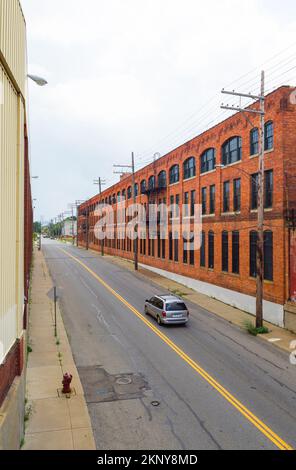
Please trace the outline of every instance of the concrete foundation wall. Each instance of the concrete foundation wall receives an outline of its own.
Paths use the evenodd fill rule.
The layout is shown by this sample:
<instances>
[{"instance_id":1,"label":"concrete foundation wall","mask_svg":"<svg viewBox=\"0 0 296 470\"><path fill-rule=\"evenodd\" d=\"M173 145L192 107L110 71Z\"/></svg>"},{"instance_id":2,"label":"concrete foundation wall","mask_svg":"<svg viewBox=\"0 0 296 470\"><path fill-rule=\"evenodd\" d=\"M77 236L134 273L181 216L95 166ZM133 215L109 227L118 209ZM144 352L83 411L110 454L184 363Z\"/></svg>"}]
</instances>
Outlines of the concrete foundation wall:
<instances>
[{"instance_id":1,"label":"concrete foundation wall","mask_svg":"<svg viewBox=\"0 0 296 470\"><path fill-rule=\"evenodd\" d=\"M145 264L141 266L179 283L218 300L249 313L255 315L256 303L255 297L244 294L228 289L224 288L188 277L184 276L157 268ZM283 305L278 304L264 300L263 307L263 312L265 320L277 326L284 327L284 309Z\"/></svg>"},{"instance_id":2,"label":"concrete foundation wall","mask_svg":"<svg viewBox=\"0 0 296 470\"><path fill-rule=\"evenodd\" d=\"M19 450L21 441L24 434L24 407L25 399L25 373L24 371L21 377L16 377L7 395L7 396L0 409L0 450Z\"/></svg>"},{"instance_id":3,"label":"concrete foundation wall","mask_svg":"<svg viewBox=\"0 0 296 470\"><path fill-rule=\"evenodd\" d=\"M285 316L284 318L285 328L292 332L296 333L296 304L288 303L285 306Z\"/></svg>"}]
</instances>

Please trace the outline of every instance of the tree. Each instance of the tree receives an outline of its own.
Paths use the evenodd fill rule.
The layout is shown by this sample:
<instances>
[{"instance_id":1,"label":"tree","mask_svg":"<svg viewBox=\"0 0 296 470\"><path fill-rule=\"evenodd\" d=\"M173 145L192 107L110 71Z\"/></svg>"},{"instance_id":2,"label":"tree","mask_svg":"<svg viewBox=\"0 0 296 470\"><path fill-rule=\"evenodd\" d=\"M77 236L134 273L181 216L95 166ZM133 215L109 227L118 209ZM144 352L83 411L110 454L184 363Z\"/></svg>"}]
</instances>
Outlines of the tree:
<instances>
[{"instance_id":1,"label":"tree","mask_svg":"<svg viewBox=\"0 0 296 470\"><path fill-rule=\"evenodd\" d=\"M41 231L41 223L39 222L34 222L33 229L34 232L36 233L40 233Z\"/></svg>"}]
</instances>

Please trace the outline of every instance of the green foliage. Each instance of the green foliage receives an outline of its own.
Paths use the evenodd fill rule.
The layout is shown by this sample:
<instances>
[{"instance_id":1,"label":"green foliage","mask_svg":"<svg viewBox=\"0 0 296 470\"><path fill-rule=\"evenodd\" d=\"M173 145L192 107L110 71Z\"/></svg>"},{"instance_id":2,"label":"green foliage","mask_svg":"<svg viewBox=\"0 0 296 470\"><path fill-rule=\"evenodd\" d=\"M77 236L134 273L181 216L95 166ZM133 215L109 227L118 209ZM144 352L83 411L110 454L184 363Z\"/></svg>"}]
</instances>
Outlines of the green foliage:
<instances>
[{"instance_id":1,"label":"green foliage","mask_svg":"<svg viewBox=\"0 0 296 470\"><path fill-rule=\"evenodd\" d=\"M257 328L257 333L260 334L268 334L269 332L268 328L264 326L263 326L259 328Z\"/></svg>"},{"instance_id":2,"label":"green foliage","mask_svg":"<svg viewBox=\"0 0 296 470\"><path fill-rule=\"evenodd\" d=\"M40 234L41 232L41 222L34 222L33 227L33 231L36 233Z\"/></svg>"},{"instance_id":3,"label":"green foliage","mask_svg":"<svg viewBox=\"0 0 296 470\"><path fill-rule=\"evenodd\" d=\"M29 421L30 416L32 412L32 407L31 405L27 405L25 408L24 421L25 423Z\"/></svg>"},{"instance_id":4,"label":"green foliage","mask_svg":"<svg viewBox=\"0 0 296 470\"><path fill-rule=\"evenodd\" d=\"M256 336L259 334L265 334L269 333L269 332L268 328L264 326L257 328L250 320L246 320L244 323L244 327L248 333L254 336Z\"/></svg>"},{"instance_id":5,"label":"green foliage","mask_svg":"<svg viewBox=\"0 0 296 470\"><path fill-rule=\"evenodd\" d=\"M188 295L188 294L181 291L177 289L173 289L169 291L171 292L171 293L177 296L182 298Z\"/></svg>"}]
</instances>

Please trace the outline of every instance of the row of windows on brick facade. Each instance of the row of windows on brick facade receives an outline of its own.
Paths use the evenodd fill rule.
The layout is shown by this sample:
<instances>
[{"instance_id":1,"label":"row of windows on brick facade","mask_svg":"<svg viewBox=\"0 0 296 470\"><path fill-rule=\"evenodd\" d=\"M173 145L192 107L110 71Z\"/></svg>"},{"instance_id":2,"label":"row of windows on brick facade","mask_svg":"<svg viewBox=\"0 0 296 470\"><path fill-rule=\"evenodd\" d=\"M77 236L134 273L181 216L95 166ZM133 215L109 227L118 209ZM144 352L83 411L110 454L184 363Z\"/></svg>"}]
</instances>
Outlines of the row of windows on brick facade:
<instances>
[{"instance_id":1,"label":"row of windows on brick facade","mask_svg":"<svg viewBox=\"0 0 296 470\"><path fill-rule=\"evenodd\" d=\"M226 273L230 271L234 274L240 274L240 232L236 231L228 232L223 230L221 238L221 271ZM211 229L206 236L206 232L202 231L199 263L201 268L207 268L214 271L215 265L215 234ZM164 260L166 259L166 240L160 238L160 234L158 231L157 239L139 239L139 251L141 255L147 255L153 257L157 257ZM273 281L273 232L267 229L264 233L264 280ZM258 232L252 230L249 235L249 276L255 278L257 274L256 254L258 237ZM179 238L173 238L173 233L169 231L168 254L169 261L179 262ZM118 239L108 240L105 243L108 247L129 252L133 252L133 241L128 238L122 240ZM182 260L184 264L195 265L195 252L194 248L188 249L186 247L187 240L183 239L183 256ZM232 258L231 269L229 269L229 256L230 248L232 251Z\"/></svg>"},{"instance_id":2,"label":"row of windows on brick facade","mask_svg":"<svg viewBox=\"0 0 296 470\"><path fill-rule=\"evenodd\" d=\"M216 185L212 185L208 188L204 186L201 190L202 215L215 213ZM273 170L265 170L264 193L264 208L271 208L273 204ZM237 178L232 181L233 187L233 211L238 213L241 209L241 178ZM250 175L251 187L251 197L250 206L251 210L256 210L258 206L258 173ZM196 202L196 191L192 189L191 193L185 191L184 196L185 211L184 216L194 216L194 206ZM226 180L223 184L223 212L226 213L230 211L230 188L231 182ZM170 196L170 205L174 204L179 205L180 201L179 194ZM209 193L209 205L208 202L208 191ZM179 214L175 214L176 217Z\"/></svg>"},{"instance_id":3,"label":"row of windows on brick facade","mask_svg":"<svg viewBox=\"0 0 296 470\"><path fill-rule=\"evenodd\" d=\"M241 160L242 154L242 140L240 136L235 136L228 139L222 146L222 164L226 166ZM200 157L200 174L216 169L216 150L213 148L208 148ZM101 201L107 204L114 204L123 200L132 198L132 186L129 186L128 188L118 192ZM183 179L188 179L196 176L196 162L195 157L188 157L183 164ZM265 125L265 151L272 150L274 141L274 130L272 121L268 121ZM250 153L252 156L258 154L259 148L259 132L258 128L253 128L250 132ZM140 191L143 195L147 190L152 190L156 188L156 177L152 174L148 180L148 187L146 180L142 180L140 184ZM179 182L180 178L180 169L178 164L174 164L169 171L169 184L173 184ZM167 184L166 170L162 170L157 177L157 188L166 188ZM135 196L139 196L139 185L135 182L134 190Z\"/></svg>"},{"instance_id":4,"label":"row of windows on brick facade","mask_svg":"<svg viewBox=\"0 0 296 470\"><path fill-rule=\"evenodd\" d=\"M212 185L208 188L204 186L201 190L201 197L202 213L203 215L215 213L216 192L216 185ZM273 170L266 170L264 180L264 208L272 208L273 202L273 189L274 185L273 180ZM196 190L192 190L192 191L184 193L184 211L183 216L189 216L193 217L196 203ZM232 208L233 212L240 212L241 208L241 178L237 178L232 181L233 191ZM250 210L256 210L258 206L258 173L250 175L251 191ZM224 214L231 211L230 191L231 181L223 181L223 203L222 208ZM178 206L180 203L180 194L170 195L170 204ZM159 199L159 203L166 204L166 198ZM169 213L170 218L179 216L179 213L175 214ZM209 205L208 202L208 192L209 194Z\"/></svg>"}]
</instances>

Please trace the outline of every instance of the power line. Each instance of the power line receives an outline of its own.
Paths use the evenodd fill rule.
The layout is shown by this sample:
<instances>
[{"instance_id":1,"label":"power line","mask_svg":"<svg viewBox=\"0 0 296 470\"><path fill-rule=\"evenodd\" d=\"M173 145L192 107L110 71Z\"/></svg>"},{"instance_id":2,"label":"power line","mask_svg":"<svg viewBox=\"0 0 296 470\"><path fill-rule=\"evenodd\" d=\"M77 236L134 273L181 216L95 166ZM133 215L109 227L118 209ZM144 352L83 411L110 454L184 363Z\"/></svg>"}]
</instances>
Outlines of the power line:
<instances>
[{"instance_id":1,"label":"power line","mask_svg":"<svg viewBox=\"0 0 296 470\"><path fill-rule=\"evenodd\" d=\"M200 111L205 108L215 99L217 95L216 94L211 97L199 108L198 112L191 113L185 121L179 126L169 133L163 137L159 139L151 146L146 149L138 155L138 160L144 160L156 147L165 142L172 136L181 134L183 135L189 130L195 128L197 123L191 124L189 129L187 128L183 129L184 126L189 122L196 116L199 120L204 118L200 116ZM284 65L291 63L295 57L295 53L286 57L281 60L267 69L267 70L274 71L269 75L268 84L272 79L276 79L277 77L274 78L274 73ZM296 42L289 46L265 61L264 64L271 62L282 54L289 50L296 45ZM243 75L239 78L231 82L230 85L238 82L258 69L257 66L250 71ZM255 84L253 76L252 78L244 82L242 86L246 86L249 82L251 88ZM214 117L211 122L215 121ZM289 73L287 71L283 73ZM210 111L208 109L208 114ZM174 140L176 140L176 136Z\"/></svg>"}]
</instances>

